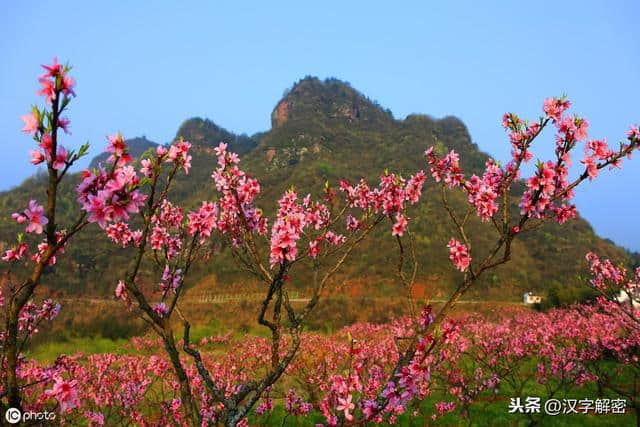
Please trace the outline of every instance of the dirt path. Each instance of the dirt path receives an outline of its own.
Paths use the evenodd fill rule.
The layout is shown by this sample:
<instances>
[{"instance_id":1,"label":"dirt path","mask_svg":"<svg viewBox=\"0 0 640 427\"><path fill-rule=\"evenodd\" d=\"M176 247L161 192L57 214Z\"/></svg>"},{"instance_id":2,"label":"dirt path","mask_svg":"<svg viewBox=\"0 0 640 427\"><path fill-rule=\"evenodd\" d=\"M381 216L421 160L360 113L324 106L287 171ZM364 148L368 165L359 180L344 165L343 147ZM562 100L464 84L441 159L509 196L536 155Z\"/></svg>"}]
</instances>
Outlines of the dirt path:
<instances>
[{"instance_id":1,"label":"dirt path","mask_svg":"<svg viewBox=\"0 0 640 427\"><path fill-rule=\"evenodd\" d=\"M185 303L194 304L224 304L245 301L257 301L261 298L244 298L236 296L220 296L216 298L203 298L195 296L193 297L186 296L182 299ZM62 303L76 304L80 303L103 304L120 304L120 301L114 298L101 298L95 297L91 298L81 297L76 298L60 298L54 299ZM485 300L473 299L475 300L460 300L456 304L493 304L516 305L523 305L523 303L516 301L507 301ZM290 298L291 303L307 303L311 298ZM430 299L428 303L445 303L447 299ZM372 299L386 300L394 298L376 297ZM331 299L334 297L324 297L324 300ZM157 301L152 301L149 303L154 303Z\"/></svg>"}]
</instances>

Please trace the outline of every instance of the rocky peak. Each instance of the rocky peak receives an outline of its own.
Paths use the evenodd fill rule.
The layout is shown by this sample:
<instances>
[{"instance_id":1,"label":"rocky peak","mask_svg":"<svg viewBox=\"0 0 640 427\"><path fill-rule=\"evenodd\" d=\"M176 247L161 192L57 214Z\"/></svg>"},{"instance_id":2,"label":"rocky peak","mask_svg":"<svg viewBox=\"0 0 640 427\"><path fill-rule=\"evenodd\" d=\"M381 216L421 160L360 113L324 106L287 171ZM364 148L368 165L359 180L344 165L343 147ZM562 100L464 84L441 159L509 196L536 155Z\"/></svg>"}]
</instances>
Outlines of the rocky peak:
<instances>
[{"instance_id":1,"label":"rocky peak","mask_svg":"<svg viewBox=\"0 0 640 427\"><path fill-rule=\"evenodd\" d=\"M388 122L393 120L391 113L353 88L346 82L333 78L322 80L315 77L306 77L293 85L291 89L287 90L283 98L278 102L271 115L273 129L278 128L284 125L288 120L307 119L315 116L334 121L341 120L349 123L366 122Z\"/></svg>"}]
</instances>

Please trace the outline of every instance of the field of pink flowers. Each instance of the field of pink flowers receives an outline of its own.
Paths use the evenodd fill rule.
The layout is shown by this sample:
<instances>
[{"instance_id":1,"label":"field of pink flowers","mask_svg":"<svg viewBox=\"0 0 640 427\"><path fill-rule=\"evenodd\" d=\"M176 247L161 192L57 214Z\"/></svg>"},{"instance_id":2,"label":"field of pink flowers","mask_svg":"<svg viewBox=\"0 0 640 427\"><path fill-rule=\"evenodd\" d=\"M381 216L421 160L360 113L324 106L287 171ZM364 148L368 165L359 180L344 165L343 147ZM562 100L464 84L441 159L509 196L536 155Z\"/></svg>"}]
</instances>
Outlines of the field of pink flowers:
<instances>
[{"instance_id":1,"label":"field of pink flowers","mask_svg":"<svg viewBox=\"0 0 640 427\"><path fill-rule=\"evenodd\" d=\"M332 334L303 333L298 357L290 363L278 384L268 389L243 423L253 425L313 425L360 424L359 420L406 425L485 423L490 415L506 425L535 421L550 423L560 420L577 425L621 425L633 422L638 386L634 380L640 366L637 356L640 336L617 307L578 306L543 313L522 309L509 310L493 320L479 315L468 315L444 323L441 329L437 351L426 354L434 340L425 340L419 360L401 372L398 385L388 382L388 377L401 356L408 340L415 336L414 323L410 318L397 319L389 324L356 324ZM32 386L25 389L24 410L60 412L59 420L74 425L121 425L130 421L142 425L190 425L181 404L179 386L169 360L164 356L160 338L132 338L129 350L132 355L101 354L60 356L51 366L42 366L30 361L22 365L21 378ZM204 337L194 345L202 355L202 361L219 389L231 395L246 381L262 375L270 362L270 339L250 335L233 337L229 335ZM562 414L554 417L540 413L509 413L510 398L518 398L524 403L528 397L578 401L575 414ZM210 420L219 419L225 407L208 398L205 382L200 379L196 368L185 356L183 360L198 405ZM626 400L622 414L610 409L600 413L589 407L597 399ZM383 411L375 411L378 396L388 399ZM54 383L40 382L49 371L54 377ZM426 310L423 319L431 315Z\"/></svg>"}]
</instances>

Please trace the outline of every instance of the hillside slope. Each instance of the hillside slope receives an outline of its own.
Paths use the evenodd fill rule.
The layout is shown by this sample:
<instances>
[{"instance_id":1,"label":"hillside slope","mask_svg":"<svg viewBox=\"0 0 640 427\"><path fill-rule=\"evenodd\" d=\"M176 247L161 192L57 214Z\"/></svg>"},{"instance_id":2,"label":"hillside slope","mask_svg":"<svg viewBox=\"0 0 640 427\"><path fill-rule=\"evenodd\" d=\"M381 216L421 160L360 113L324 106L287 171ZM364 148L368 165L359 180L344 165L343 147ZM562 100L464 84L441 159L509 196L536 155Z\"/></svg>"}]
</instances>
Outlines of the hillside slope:
<instances>
[{"instance_id":1,"label":"hillside slope","mask_svg":"<svg viewBox=\"0 0 640 427\"><path fill-rule=\"evenodd\" d=\"M364 176L373 182L384 169L408 175L426 167L422 153L430 145L459 151L465 172L480 172L488 156L472 142L466 126L456 117L436 119L423 115L412 115L403 120L399 120L347 84L335 79L321 80L308 77L295 84L272 111L272 130L255 136L236 135L205 119L196 118L185 121L175 135L192 141L194 154L190 176L178 178L171 198L190 208L216 196L210 176L215 164L213 148L220 141L229 142L232 150L242 153L243 167L260 179L264 191L257 203L269 214L275 211L277 198L293 184L301 192L319 194L326 180L336 185L341 176L355 181ZM550 286L573 286L580 282L578 275L585 272L584 255L589 249L617 259L628 259L628 255L620 248L598 237L585 219L578 218L563 226L549 223L518 240L513 249L512 261L485 278L475 290L476 295L492 299L515 298L526 290L542 291ZM117 249L94 227L80 236L61 262L46 278L47 285L65 292L85 292L97 295L109 294L127 266L128 252ZM423 201L412 213L412 227L417 233L416 247L420 265L418 293L437 297L452 286L459 276L451 267L445 245L454 233L432 181L428 180ZM388 295L395 292L393 270L389 265L394 243L385 228L380 230L355 253L353 261L338 278L347 285L341 289L347 294ZM208 263L193 270L189 284L198 284L198 290L227 292L231 289L250 289L251 280L236 269L227 251L218 246L216 254ZM41 179L35 175L13 190L0 194L0 247L8 242L18 229L10 220L10 213L23 207ZM470 222L475 248L487 247L494 238L493 228L474 219ZM63 217L69 220L76 208L74 192L77 177L72 177L61 190ZM309 278L303 271L292 280L303 292ZM452 196L453 205L463 206L465 202L460 194ZM147 271L146 280L152 283L157 272ZM208 285L214 282L218 285L213 289Z\"/></svg>"}]
</instances>

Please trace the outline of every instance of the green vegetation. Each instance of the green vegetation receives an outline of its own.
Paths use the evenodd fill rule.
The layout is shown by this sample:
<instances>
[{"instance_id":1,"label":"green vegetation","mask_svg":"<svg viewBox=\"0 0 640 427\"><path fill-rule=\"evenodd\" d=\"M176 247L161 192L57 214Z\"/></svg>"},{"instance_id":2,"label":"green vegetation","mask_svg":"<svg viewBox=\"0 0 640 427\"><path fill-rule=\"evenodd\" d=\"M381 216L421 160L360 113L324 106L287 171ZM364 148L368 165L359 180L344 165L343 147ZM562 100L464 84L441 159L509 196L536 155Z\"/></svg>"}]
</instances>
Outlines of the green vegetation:
<instances>
[{"instance_id":1,"label":"green vegetation","mask_svg":"<svg viewBox=\"0 0 640 427\"><path fill-rule=\"evenodd\" d=\"M273 110L271 131L252 136L234 135L209 120L197 118L186 120L176 133L193 143L193 165L189 176L178 178L170 197L188 208L195 208L203 200L215 200L215 190L210 177L216 163L213 148L221 141L229 142L231 149L242 154L243 167L260 179L263 192L258 203L268 214L274 213L278 197L294 183L301 194L320 194L326 180L337 186L340 176L356 181L363 177L375 182L384 169L407 175L427 167L422 152L430 145L458 151L466 173L479 172L488 156L473 143L465 125L455 117L436 119L418 113L399 121L349 85L336 79L321 80L309 77L297 82ZM469 298L519 299L524 291L542 293L551 288L559 296L548 299L563 303L575 298L562 289L576 289L583 285L579 275L585 271L584 254L591 250L611 259L629 261L629 254L610 242L599 238L585 220L579 218L561 226L549 222L514 243L512 261L481 281ZM75 239L57 266L48 270L43 282L57 296L78 294L102 296L112 294L114 287L126 268L130 253L115 246L93 225ZM413 217L412 226L419 238L416 247L420 265L418 283L431 289L435 287L445 292L454 285L457 275L450 265L445 248L446 243L454 231L442 207L435 186L428 180L424 202L408 213ZM348 285L341 291L348 295L389 296L395 287L392 269L386 268L393 240L381 238L390 230L384 225L354 255L356 259L340 277L340 281L360 280L368 285L355 290ZM0 194L0 250L12 244L20 228L9 218L12 212L23 209L34 195L42 200L42 176L36 174L14 189ZM210 262L193 267L187 286L192 286L215 274L217 292L228 292L233 283L251 283L250 278L237 269L222 245L214 245ZM78 210L74 192L79 178L73 175L60 189L60 206L66 207L61 216L62 224L70 224ZM494 238L494 229L474 217L469 224L469 234L475 236L474 248L485 248ZM307 272L299 269L293 276L294 285L303 292L309 281ZM152 287L159 272L147 266L140 279ZM145 139L135 139L135 155L154 145ZM451 196L452 206L462 208L465 204L460 193ZM521 186L514 191L515 196L523 190Z\"/></svg>"},{"instance_id":2,"label":"green vegetation","mask_svg":"<svg viewBox=\"0 0 640 427\"><path fill-rule=\"evenodd\" d=\"M29 357L41 362L50 363L61 355L72 355L81 352L86 355L106 353L125 354L133 354L136 352L128 347L128 341L124 339L113 340L108 338L100 337L62 337L54 341L50 341L37 346L26 354Z\"/></svg>"}]
</instances>

